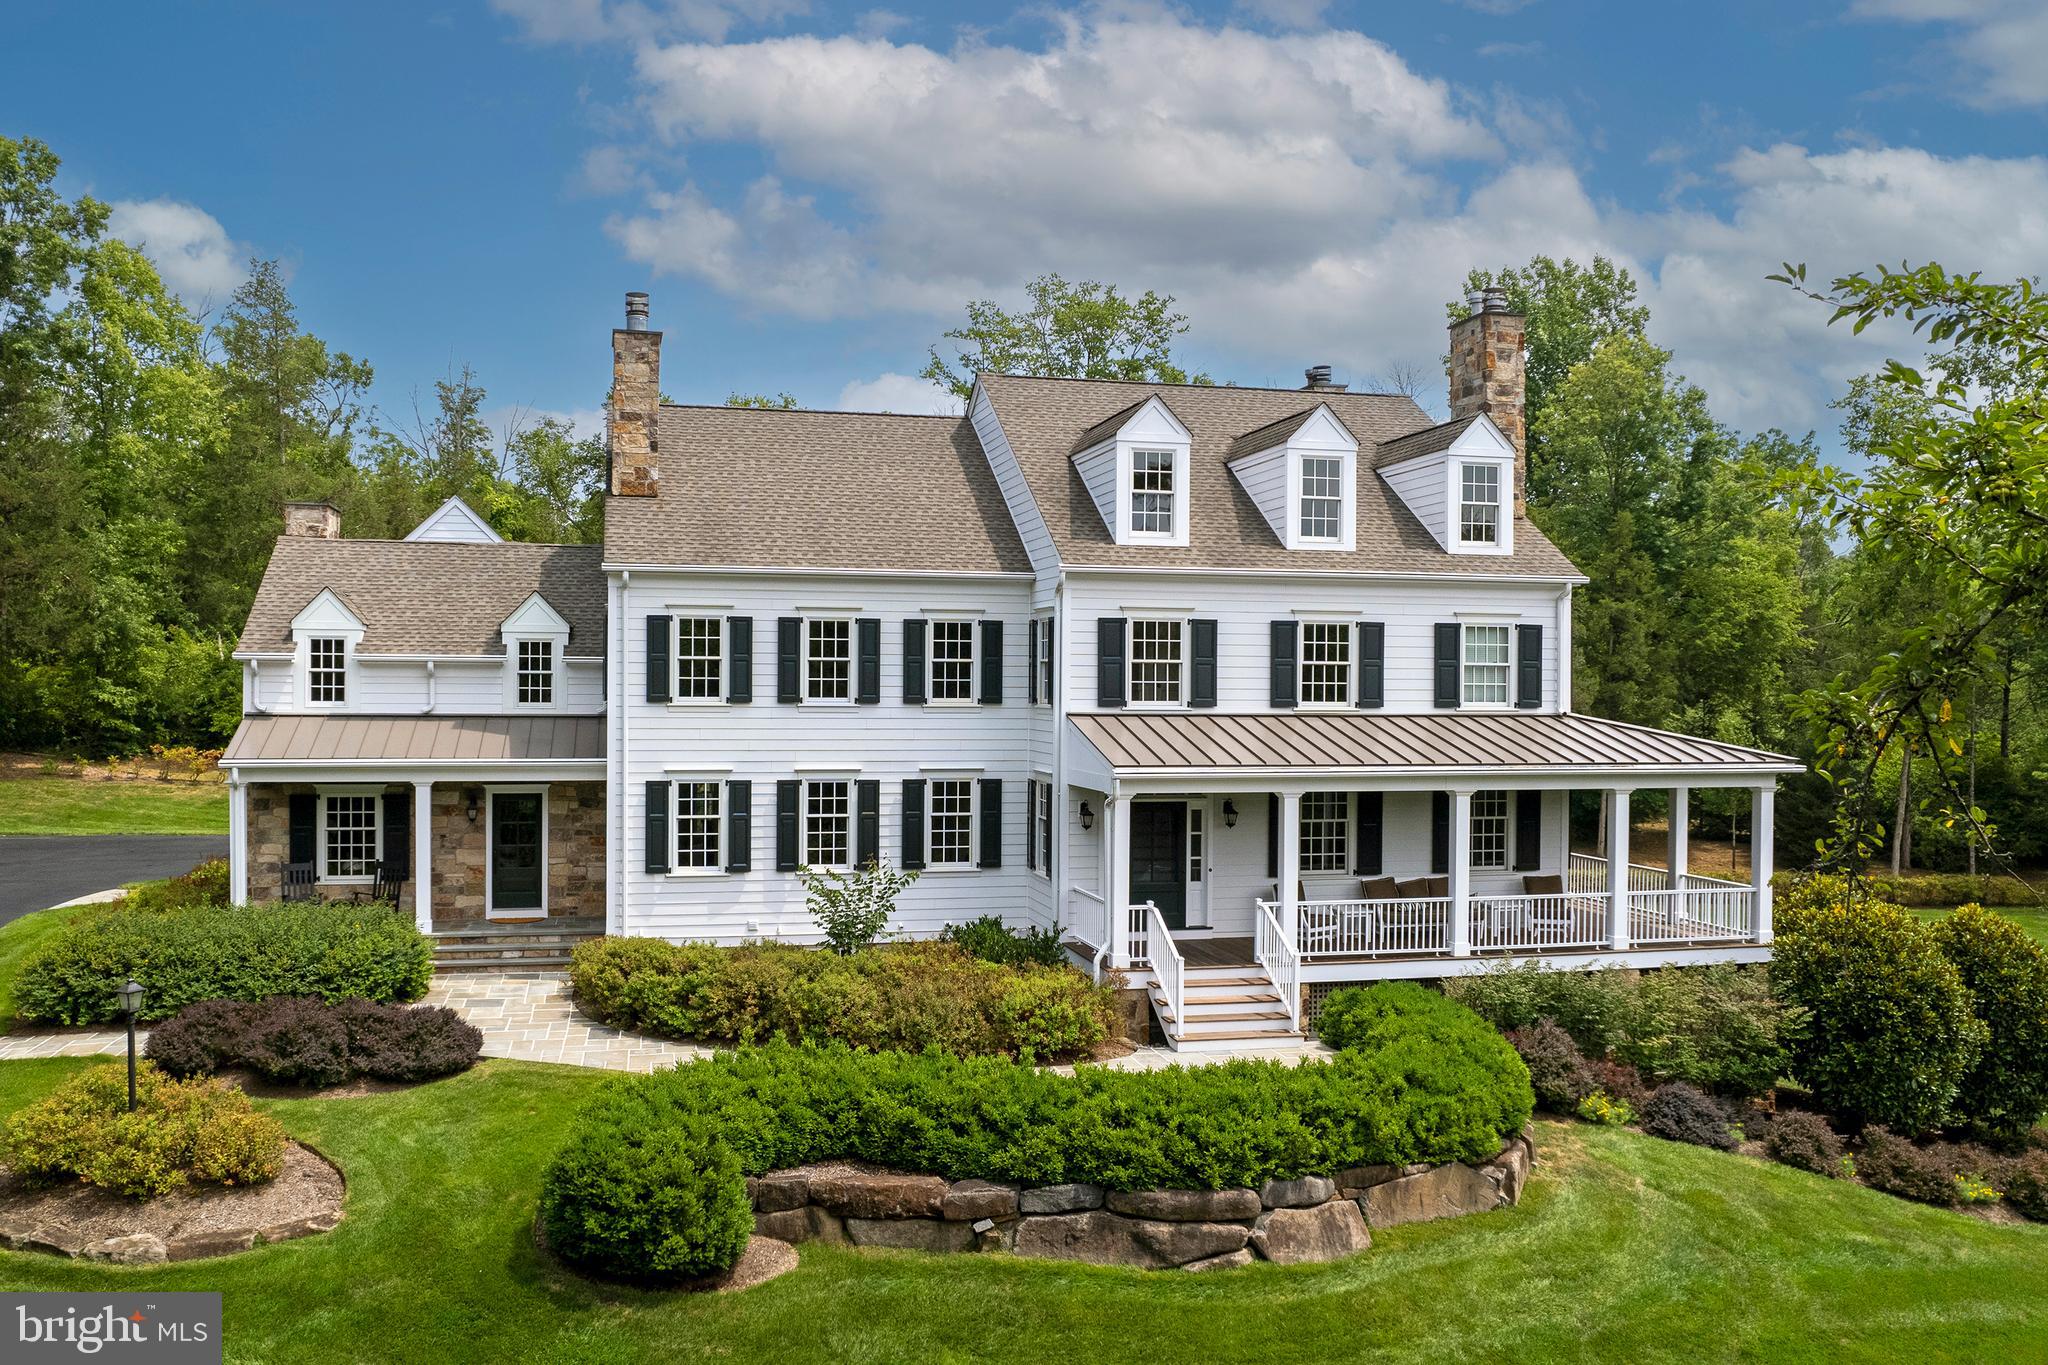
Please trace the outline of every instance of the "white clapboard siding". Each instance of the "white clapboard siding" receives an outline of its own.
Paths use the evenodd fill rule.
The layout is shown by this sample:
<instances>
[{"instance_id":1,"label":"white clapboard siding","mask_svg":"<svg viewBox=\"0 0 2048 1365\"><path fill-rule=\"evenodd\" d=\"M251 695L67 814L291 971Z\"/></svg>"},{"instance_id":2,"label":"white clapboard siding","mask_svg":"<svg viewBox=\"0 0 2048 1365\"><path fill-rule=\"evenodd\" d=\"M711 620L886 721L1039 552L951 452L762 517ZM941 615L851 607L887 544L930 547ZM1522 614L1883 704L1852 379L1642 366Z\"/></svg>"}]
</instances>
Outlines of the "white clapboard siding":
<instances>
[{"instance_id":1,"label":"white clapboard siding","mask_svg":"<svg viewBox=\"0 0 2048 1365\"><path fill-rule=\"evenodd\" d=\"M1443 547L1451 548L1451 530L1449 524L1447 470L1448 454L1439 454L1406 461L1377 471Z\"/></svg>"},{"instance_id":2,"label":"white clapboard siding","mask_svg":"<svg viewBox=\"0 0 2048 1365\"><path fill-rule=\"evenodd\" d=\"M264 658L257 669L253 701L256 710L274 713L411 715L426 713L431 699L433 713L445 715L513 714L600 714L604 709L604 664L596 659L565 659L557 671L557 697L551 707L519 707L510 700L507 679L508 662L501 658L436 660L430 687L427 662L417 659L392 659L360 653L351 660L345 705L306 706L295 660Z\"/></svg>"},{"instance_id":3,"label":"white clapboard siding","mask_svg":"<svg viewBox=\"0 0 2048 1365\"><path fill-rule=\"evenodd\" d=\"M1284 542L1289 541L1288 514L1288 472L1293 462L1289 447L1282 445L1271 450L1231 462L1230 471L1260 511L1278 539Z\"/></svg>"}]
</instances>

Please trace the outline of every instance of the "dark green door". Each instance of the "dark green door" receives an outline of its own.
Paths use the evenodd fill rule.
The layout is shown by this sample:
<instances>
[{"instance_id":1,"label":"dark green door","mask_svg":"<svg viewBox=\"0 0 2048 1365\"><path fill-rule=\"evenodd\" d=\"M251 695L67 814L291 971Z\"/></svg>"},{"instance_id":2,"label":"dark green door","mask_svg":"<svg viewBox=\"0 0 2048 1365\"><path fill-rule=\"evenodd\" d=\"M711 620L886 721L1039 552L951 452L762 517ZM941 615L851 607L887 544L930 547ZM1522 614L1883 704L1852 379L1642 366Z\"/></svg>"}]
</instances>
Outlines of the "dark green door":
<instances>
[{"instance_id":1,"label":"dark green door","mask_svg":"<svg viewBox=\"0 0 2048 1365\"><path fill-rule=\"evenodd\" d=\"M1186 928L1186 855L1185 842L1186 806L1182 802L1133 802L1130 847L1131 901L1135 906L1150 901L1157 905L1170 928Z\"/></svg>"},{"instance_id":2,"label":"dark green door","mask_svg":"<svg viewBox=\"0 0 2048 1365\"><path fill-rule=\"evenodd\" d=\"M492 872L491 908L495 911L542 911L543 901L542 795L535 793L494 793L491 800Z\"/></svg>"}]
</instances>

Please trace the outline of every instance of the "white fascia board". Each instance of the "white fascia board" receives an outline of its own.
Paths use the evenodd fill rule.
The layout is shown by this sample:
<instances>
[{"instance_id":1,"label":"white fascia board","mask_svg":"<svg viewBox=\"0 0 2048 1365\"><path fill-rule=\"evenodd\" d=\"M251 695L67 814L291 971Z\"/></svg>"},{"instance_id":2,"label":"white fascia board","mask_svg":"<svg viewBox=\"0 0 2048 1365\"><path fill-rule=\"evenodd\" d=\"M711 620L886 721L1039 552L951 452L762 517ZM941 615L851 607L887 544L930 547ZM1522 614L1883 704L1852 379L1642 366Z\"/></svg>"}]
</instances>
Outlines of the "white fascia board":
<instances>
[{"instance_id":1,"label":"white fascia board","mask_svg":"<svg viewBox=\"0 0 2048 1365\"><path fill-rule=\"evenodd\" d=\"M884 579L951 579L1005 581L1035 581L1039 576L1036 571L998 571L976 570L846 568L806 565L766 566L605 561L600 566L605 573L647 573L651 574L804 577L838 579L861 578Z\"/></svg>"},{"instance_id":2,"label":"white fascia board","mask_svg":"<svg viewBox=\"0 0 2048 1365\"><path fill-rule=\"evenodd\" d=\"M1476 582L1585 585L1591 580L1582 574L1565 575L1525 572L1461 572L1423 573L1411 571L1379 571L1340 569L1274 568L1232 568L1216 566L1068 565L1061 572L1073 577L1138 576L1206 577L1218 579L1257 578L1274 580L1407 582L1422 583Z\"/></svg>"},{"instance_id":3,"label":"white fascia board","mask_svg":"<svg viewBox=\"0 0 2048 1365\"><path fill-rule=\"evenodd\" d=\"M365 629L364 623L332 588L324 588L292 618L290 625L295 635L361 635Z\"/></svg>"}]
</instances>

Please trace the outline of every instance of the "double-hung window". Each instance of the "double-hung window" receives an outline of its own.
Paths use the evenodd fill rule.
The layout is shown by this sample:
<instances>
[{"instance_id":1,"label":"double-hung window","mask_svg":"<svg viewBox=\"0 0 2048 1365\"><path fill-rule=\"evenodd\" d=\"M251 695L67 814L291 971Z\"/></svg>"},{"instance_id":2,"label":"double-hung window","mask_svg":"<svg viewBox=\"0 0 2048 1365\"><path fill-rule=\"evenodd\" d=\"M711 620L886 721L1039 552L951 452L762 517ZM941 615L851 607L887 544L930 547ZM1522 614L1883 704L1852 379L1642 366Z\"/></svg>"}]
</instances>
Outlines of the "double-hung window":
<instances>
[{"instance_id":1,"label":"double-hung window","mask_svg":"<svg viewBox=\"0 0 2048 1365\"><path fill-rule=\"evenodd\" d=\"M1299 536L1306 540L1339 540L1342 536L1342 458L1333 456L1305 456L1301 461L1301 481L1299 507Z\"/></svg>"},{"instance_id":2,"label":"double-hung window","mask_svg":"<svg viewBox=\"0 0 2048 1365\"><path fill-rule=\"evenodd\" d=\"M1508 799L1506 791L1479 791L1472 798L1470 818L1470 866L1476 870L1504 870L1507 865L1508 819Z\"/></svg>"},{"instance_id":3,"label":"double-hung window","mask_svg":"<svg viewBox=\"0 0 2048 1365\"><path fill-rule=\"evenodd\" d=\"M1034 698L1039 704L1050 705L1053 699L1053 616L1039 617L1037 636L1037 654L1032 663L1035 683Z\"/></svg>"},{"instance_id":4,"label":"double-hung window","mask_svg":"<svg viewBox=\"0 0 2048 1365\"><path fill-rule=\"evenodd\" d=\"M1302 705L1344 705L1350 701L1353 626L1347 622L1312 622L1304 622L1301 630L1299 699Z\"/></svg>"},{"instance_id":5,"label":"double-hung window","mask_svg":"<svg viewBox=\"0 0 2048 1365\"><path fill-rule=\"evenodd\" d=\"M1132 453L1131 530L1135 534L1171 535L1175 529L1175 452L1168 450L1138 450Z\"/></svg>"},{"instance_id":6,"label":"double-hung window","mask_svg":"<svg viewBox=\"0 0 2048 1365\"><path fill-rule=\"evenodd\" d=\"M675 782L675 849L674 868L678 871L707 871L722 868L723 782L685 779Z\"/></svg>"},{"instance_id":7,"label":"double-hung window","mask_svg":"<svg viewBox=\"0 0 2048 1365\"><path fill-rule=\"evenodd\" d=\"M806 621L806 699L812 701L852 701L852 659L854 622L844 618L814 618Z\"/></svg>"},{"instance_id":8,"label":"double-hung window","mask_svg":"<svg viewBox=\"0 0 2048 1365\"><path fill-rule=\"evenodd\" d=\"M368 879L374 875L381 845L381 799L375 794L330 794L322 797L322 876L324 880Z\"/></svg>"},{"instance_id":9,"label":"double-hung window","mask_svg":"<svg viewBox=\"0 0 2048 1365\"><path fill-rule=\"evenodd\" d=\"M1506 705L1510 699L1510 631L1507 625L1466 625L1463 630L1462 697L1464 704L1481 706Z\"/></svg>"},{"instance_id":10,"label":"double-hung window","mask_svg":"<svg viewBox=\"0 0 2048 1365\"><path fill-rule=\"evenodd\" d=\"M1036 867L1041 874L1050 877L1052 869L1053 837L1053 788L1050 781L1040 780L1034 784L1033 830L1031 836L1035 841L1038 852Z\"/></svg>"},{"instance_id":11,"label":"double-hung window","mask_svg":"<svg viewBox=\"0 0 2048 1365\"><path fill-rule=\"evenodd\" d=\"M679 701L719 700L724 694L723 663L724 639L724 619L719 617L678 616L674 622L675 680L673 698Z\"/></svg>"},{"instance_id":12,"label":"double-hung window","mask_svg":"<svg viewBox=\"0 0 2048 1365\"><path fill-rule=\"evenodd\" d=\"M972 702L974 697L976 623L972 621L939 619L930 623L929 699L934 702Z\"/></svg>"},{"instance_id":13,"label":"double-hung window","mask_svg":"<svg viewBox=\"0 0 2048 1365\"><path fill-rule=\"evenodd\" d=\"M1501 484L1501 467L1495 464L1471 462L1460 465L1459 534L1460 543L1472 545L1494 545L1500 541Z\"/></svg>"},{"instance_id":14,"label":"double-hung window","mask_svg":"<svg viewBox=\"0 0 2048 1365\"><path fill-rule=\"evenodd\" d=\"M847 868L851 866L852 838L851 782L844 780L815 780L807 783L804 792L804 862L813 868Z\"/></svg>"},{"instance_id":15,"label":"double-hung window","mask_svg":"<svg viewBox=\"0 0 2048 1365\"><path fill-rule=\"evenodd\" d=\"M1304 874L1342 872L1347 868L1349 843L1348 794L1341 792L1310 792L1301 797L1299 848L1301 870Z\"/></svg>"},{"instance_id":16,"label":"double-hung window","mask_svg":"<svg viewBox=\"0 0 2048 1365\"><path fill-rule=\"evenodd\" d=\"M971 779L939 779L929 783L927 819L927 866L932 869L974 867L975 782Z\"/></svg>"},{"instance_id":17,"label":"double-hung window","mask_svg":"<svg viewBox=\"0 0 2048 1365\"><path fill-rule=\"evenodd\" d=\"M343 704L346 700L346 642L343 638L317 637L308 642L308 699L315 704Z\"/></svg>"},{"instance_id":18,"label":"double-hung window","mask_svg":"<svg viewBox=\"0 0 2048 1365\"><path fill-rule=\"evenodd\" d=\"M521 639L516 642L516 698L519 705L547 706L553 704L554 660L554 641L545 639Z\"/></svg>"},{"instance_id":19,"label":"double-hung window","mask_svg":"<svg viewBox=\"0 0 2048 1365\"><path fill-rule=\"evenodd\" d=\"M1179 705L1183 698L1183 623L1176 619L1135 619L1131 623L1128 697L1133 704Z\"/></svg>"}]
</instances>

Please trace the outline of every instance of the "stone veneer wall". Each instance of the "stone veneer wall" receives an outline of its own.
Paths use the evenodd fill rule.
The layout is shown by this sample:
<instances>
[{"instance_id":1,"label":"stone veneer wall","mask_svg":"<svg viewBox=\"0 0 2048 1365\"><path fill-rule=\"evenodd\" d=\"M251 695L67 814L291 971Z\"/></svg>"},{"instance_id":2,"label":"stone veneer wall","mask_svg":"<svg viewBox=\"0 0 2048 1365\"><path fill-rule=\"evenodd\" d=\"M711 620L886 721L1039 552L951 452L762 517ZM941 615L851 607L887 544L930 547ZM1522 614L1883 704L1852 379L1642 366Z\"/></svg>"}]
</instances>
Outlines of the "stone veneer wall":
<instances>
[{"instance_id":1,"label":"stone veneer wall","mask_svg":"<svg viewBox=\"0 0 2048 1365\"><path fill-rule=\"evenodd\" d=\"M1241 1189L1114 1192L1089 1184L1031 1187L892 1172L843 1164L823 1164L772 1173L747 1182L757 1235L790 1242L819 1241L935 1252L999 1251L1028 1257L1146 1268L1220 1269L1246 1265L1258 1258L1288 1265L1332 1260L1369 1249L1372 1229L1488 1211L1517 1203L1535 1152L1526 1131L1483 1165L1372 1166Z\"/></svg>"}]
</instances>

